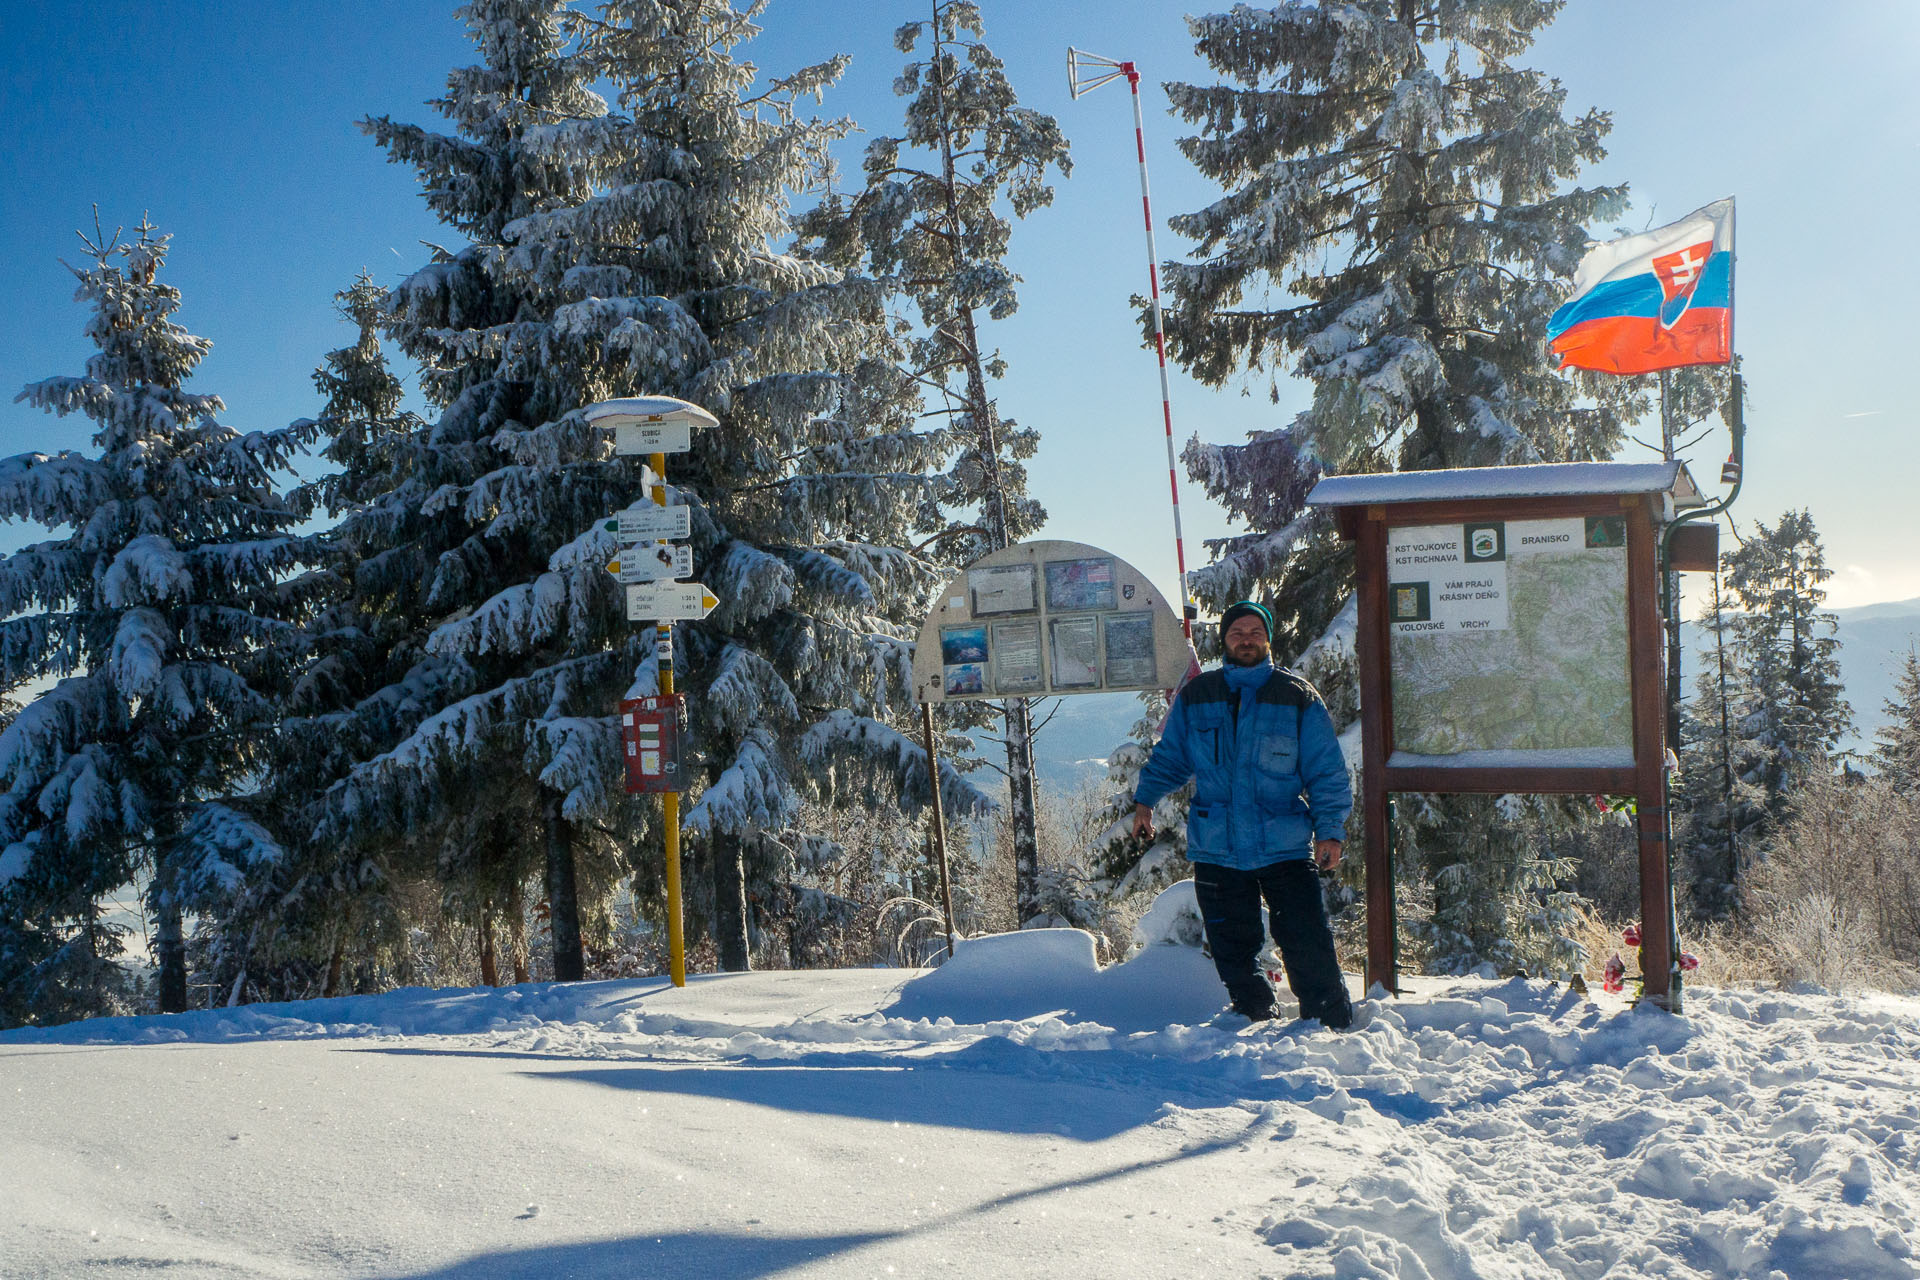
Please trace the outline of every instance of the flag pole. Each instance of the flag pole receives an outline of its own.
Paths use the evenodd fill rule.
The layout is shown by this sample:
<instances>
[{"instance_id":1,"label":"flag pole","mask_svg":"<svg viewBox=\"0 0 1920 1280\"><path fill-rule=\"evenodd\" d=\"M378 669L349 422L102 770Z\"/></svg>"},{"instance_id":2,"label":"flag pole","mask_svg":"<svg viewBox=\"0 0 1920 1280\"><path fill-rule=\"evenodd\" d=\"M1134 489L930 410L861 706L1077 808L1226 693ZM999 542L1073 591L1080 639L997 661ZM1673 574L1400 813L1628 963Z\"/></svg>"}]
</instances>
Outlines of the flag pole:
<instances>
[{"instance_id":1,"label":"flag pole","mask_svg":"<svg viewBox=\"0 0 1920 1280\"><path fill-rule=\"evenodd\" d=\"M1140 77L1134 62L1112 60L1069 47L1069 86L1072 99L1123 76L1130 90L1136 134L1136 145L1147 246L1151 305L1160 388L1174 531L1182 629L1190 645L1193 639L1193 621L1198 613L1189 596L1171 410L1170 383L1157 266L1157 254L1144 142L1144 122L1139 90ZM1100 69L1086 80L1081 79L1082 64Z\"/></svg>"}]
</instances>

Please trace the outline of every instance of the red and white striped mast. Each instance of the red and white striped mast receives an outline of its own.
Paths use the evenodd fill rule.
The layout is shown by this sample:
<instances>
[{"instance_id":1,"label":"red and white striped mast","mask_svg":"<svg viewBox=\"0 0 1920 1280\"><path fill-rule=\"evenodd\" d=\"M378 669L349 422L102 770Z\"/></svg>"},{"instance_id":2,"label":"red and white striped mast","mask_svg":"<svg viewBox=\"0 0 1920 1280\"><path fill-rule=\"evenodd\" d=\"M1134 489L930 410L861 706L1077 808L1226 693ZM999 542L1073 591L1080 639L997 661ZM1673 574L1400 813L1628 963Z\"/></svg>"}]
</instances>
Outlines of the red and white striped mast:
<instances>
[{"instance_id":1,"label":"red and white striped mast","mask_svg":"<svg viewBox=\"0 0 1920 1280\"><path fill-rule=\"evenodd\" d=\"M1080 95L1124 76L1131 91L1144 220L1146 232L1151 304L1162 401L1170 491L1171 495L1183 631L1190 643L1195 613L1188 591L1171 410L1170 389L1158 278L1154 223L1151 210L1138 70L1133 62L1112 60L1069 47L1068 59L1070 96L1076 100Z\"/></svg>"}]
</instances>

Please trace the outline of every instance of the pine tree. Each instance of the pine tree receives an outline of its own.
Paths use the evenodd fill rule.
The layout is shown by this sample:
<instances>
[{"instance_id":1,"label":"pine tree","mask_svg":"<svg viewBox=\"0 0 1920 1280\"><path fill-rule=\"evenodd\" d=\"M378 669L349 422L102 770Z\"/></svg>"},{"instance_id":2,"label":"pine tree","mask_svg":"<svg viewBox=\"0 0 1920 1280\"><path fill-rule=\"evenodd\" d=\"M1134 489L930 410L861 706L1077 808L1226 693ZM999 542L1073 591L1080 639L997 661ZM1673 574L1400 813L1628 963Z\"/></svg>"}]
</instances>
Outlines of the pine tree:
<instances>
[{"instance_id":1,"label":"pine tree","mask_svg":"<svg viewBox=\"0 0 1920 1280\"><path fill-rule=\"evenodd\" d=\"M454 74L443 110L464 128L457 140L374 120L369 131L418 170L433 202L474 243L398 287L388 326L442 412L414 459L411 487L442 526L424 609L441 612L396 700L442 682L452 694L389 751L357 769L335 809L391 823L428 817L447 852L490 849L491 869L467 877L477 895L516 881L526 850L545 847L558 973L580 947L565 936L568 868L587 853L591 914L612 880L624 834L658 837L652 807L622 802L613 706L657 688L652 635L625 620L623 593L601 567L619 551L601 518L642 496L655 479L580 417L585 405L623 395L676 395L709 408L721 421L668 467L677 499L693 507L696 573L723 601L706 621L675 627L675 681L691 704L690 750L705 769L684 819L692 859L710 871L688 904L711 927L725 968L749 964L749 900L770 907L820 848L793 827L816 775L837 777L848 803L867 785L914 791L915 751L883 721L909 698L911 628L937 568L905 548L934 526L944 435L915 430L913 384L895 368L877 288L807 255L786 251L791 193L811 183L838 128L799 118L797 99L822 92L840 72L840 59L751 90L757 71L730 52L756 31L747 15L707 1L672 6L638 0L567 18L576 42L565 49L559 6L476 4L465 10L489 65ZM658 860L639 859L635 884L645 902L659 902ZM532 194L501 177L518 169L553 181ZM608 112L583 87L599 79L618 95Z\"/></svg>"},{"instance_id":2,"label":"pine tree","mask_svg":"<svg viewBox=\"0 0 1920 1280\"><path fill-rule=\"evenodd\" d=\"M1278 652L1297 653L1334 618L1351 577L1350 556L1323 519L1303 513L1303 498L1319 474L1606 458L1622 438L1618 398L1634 392L1602 381L1570 381L1550 371L1539 337L1585 247L1587 225L1620 209L1625 188L1565 188L1583 164L1599 160L1609 118L1596 110L1568 120L1559 84L1513 64L1561 6L1554 0L1471 0L1446 6L1405 0L1370 0L1336 7L1297 2L1189 20L1200 52L1228 84L1167 86L1175 109L1202 132L1181 142L1183 153L1228 193L1208 208L1170 220L1198 245L1198 262L1165 264L1171 355L1209 385L1263 374L1277 393L1284 362L1313 385L1313 404L1282 429L1254 432L1245 446L1190 444L1185 457L1191 474L1252 531L1216 544L1217 562L1192 575L1196 598L1218 610L1238 598L1263 598L1275 608ZM1583 406L1581 391L1608 399Z\"/></svg>"},{"instance_id":3,"label":"pine tree","mask_svg":"<svg viewBox=\"0 0 1920 1280\"><path fill-rule=\"evenodd\" d=\"M1226 194L1210 206L1170 221L1196 244L1196 261L1165 264L1169 352L1205 383L1264 379L1276 401L1286 372L1312 383L1312 404L1281 428L1253 432L1245 445L1188 444L1187 470L1250 531L1210 543L1215 560L1188 578L1195 600L1215 611L1240 598L1260 599L1274 611L1276 657L1296 661L1337 630L1352 583L1352 548L1303 500L1319 475L1608 458L1648 399L1631 381L1554 374L1540 336L1587 244L1587 226L1624 208L1624 187L1573 187L1581 167L1602 157L1609 118L1597 110L1569 119L1561 85L1515 63L1560 8L1558 0L1467 0L1446 6L1415 0L1369 0L1336 6L1297 0L1189 20L1200 51L1223 82L1167 86L1174 108L1200 131L1180 144L1187 157ZM1402 837L1437 869L1457 855L1487 862L1428 887L1443 915L1450 893L1464 906L1517 892L1512 848L1530 825L1574 819L1561 805L1509 817L1485 798L1453 797L1403 807ZM1467 910L1445 955L1502 955L1509 940L1485 932L1495 921ZM1316 680L1352 688L1351 664L1324 664Z\"/></svg>"},{"instance_id":4,"label":"pine tree","mask_svg":"<svg viewBox=\"0 0 1920 1280\"><path fill-rule=\"evenodd\" d=\"M1101 892L1115 903L1137 896L1150 897L1187 875L1184 816L1192 785L1182 786L1156 806L1153 836L1144 842L1131 833L1138 779L1150 756L1171 702L1163 691L1141 694L1142 714L1132 727L1129 739L1116 747L1108 757L1107 779L1112 786L1098 815L1100 820L1088 850L1088 861L1099 876Z\"/></svg>"},{"instance_id":5,"label":"pine tree","mask_svg":"<svg viewBox=\"0 0 1920 1280\"><path fill-rule=\"evenodd\" d=\"M363 505L342 532L358 556L354 593L382 614L400 653L412 659L400 675L329 723L352 753L351 767L329 793L321 840L398 861L403 876L438 880L446 910L477 923L493 900L512 897L537 867L545 871L557 977L580 977L584 964L578 884L585 859L589 917L617 880L622 854L607 819L618 761L608 709L638 660L596 541L575 536L639 491L589 440L576 409L597 397L557 358L554 314L572 283L550 278L533 287L508 270L516 222L584 202L613 162L603 152L605 104L588 86L592 73L567 46L561 0L479 0L460 9L482 61L453 71L435 108L455 126L449 135L379 117L361 124L391 158L418 171L429 206L470 243L464 251L443 251L393 290L383 319L390 336L421 368L421 389L438 416L417 429L391 433L358 489Z\"/></svg>"},{"instance_id":6,"label":"pine tree","mask_svg":"<svg viewBox=\"0 0 1920 1280\"><path fill-rule=\"evenodd\" d=\"M1730 631L1733 619L1716 573L1712 581L1712 594L1700 620L1714 635L1713 649L1696 679L1696 697L1683 711L1680 775L1673 796L1676 850L1695 914L1718 917L1734 909L1740 901L1745 862L1755 852L1767 818L1764 797L1754 783L1762 775L1767 751L1739 732L1757 698L1731 647Z\"/></svg>"},{"instance_id":7,"label":"pine tree","mask_svg":"<svg viewBox=\"0 0 1920 1280\"><path fill-rule=\"evenodd\" d=\"M295 999L339 993L350 952L357 970L404 952L407 923L393 906L391 875L406 868L389 854L314 836L324 823L324 794L356 764L393 744L368 733L386 717L366 701L404 678L422 654L408 599L420 586L405 532L422 518L382 501L409 466L408 450L423 424L401 407L402 388L381 351L377 332L389 295L364 271L334 302L357 334L353 344L327 353L312 379L323 403L317 418L297 425L326 441L319 452L334 468L299 488L300 505L326 511L336 523L316 541L323 558L310 585L314 612L301 624L302 662L280 706L284 717L254 815L287 854L272 876L202 917L195 945L211 981L232 999ZM416 866L412 877L427 881L431 874ZM406 566L396 578L386 559Z\"/></svg>"},{"instance_id":8,"label":"pine tree","mask_svg":"<svg viewBox=\"0 0 1920 1280\"><path fill-rule=\"evenodd\" d=\"M826 257L815 243L782 250L795 228L788 202L824 175L829 143L847 127L800 118L797 99L821 94L842 72L843 57L771 81L771 94L752 94L755 69L731 53L757 31L747 17L718 2L673 9L637 3L608 5L585 43L612 81L645 146L626 182L681 181L686 225L653 218L650 291L677 298L709 340L711 357L686 367L672 391L716 411L723 425L673 466L676 483L701 503L708 525L695 531L695 556L723 605L703 623L679 631L709 785L687 812L686 827L713 870L710 910L727 967L747 965L747 900L766 908L811 877L815 841L797 822L799 801L813 788L835 804L922 803L927 795L925 754L899 731L910 708L910 646L942 566L911 550L939 526L939 466L951 447L948 432L918 430L919 389L902 370L878 285ZM948 771L942 780L952 812L964 815L985 801Z\"/></svg>"},{"instance_id":9,"label":"pine tree","mask_svg":"<svg viewBox=\"0 0 1920 1280\"><path fill-rule=\"evenodd\" d=\"M975 523L948 526L948 562L962 564L1026 538L1045 520L1045 511L1027 495L1024 461L1037 449L1038 433L1002 416L988 384L1004 372L1005 360L982 344L981 319L1002 320L1016 311L1018 277L1006 265L1012 221L1052 202L1048 171L1070 174L1068 147L1055 118L1020 106L1000 60L986 44L980 8L968 0L929 0L929 17L897 29L895 45L902 53L926 52L907 64L894 87L908 101L902 134L877 138L866 148L864 189L850 202L830 200L808 221L832 259L864 263L887 289L913 301L920 325L906 346L911 375L937 388L961 453L951 470L948 503L976 511ZM1020 909L1024 917L1036 900L1038 865L1030 709L1026 699L1009 699L1002 707Z\"/></svg>"},{"instance_id":10,"label":"pine tree","mask_svg":"<svg viewBox=\"0 0 1920 1280\"><path fill-rule=\"evenodd\" d=\"M169 239L144 221L133 239L82 236L90 264L75 269L78 299L93 308L86 332L97 348L84 374L32 383L16 398L56 415L79 413L94 421L94 453L22 454L0 463L0 515L72 531L9 555L0 570L0 688L34 677L58 680L19 713L0 737L0 980L9 1017L49 1020L123 1008L126 983L115 962L119 929L103 920L102 900L148 872L146 902L155 922L158 998L163 1012L183 1009L188 995L183 914L212 909L270 872L283 851L245 816L292 658L293 625L306 605L299 569L313 559L309 542L288 532L306 513L274 485L310 434L302 427L244 434L218 423L222 401L184 386L212 345L173 322L179 291L159 281Z\"/></svg>"},{"instance_id":11,"label":"pine tree","mask_svg":"<svg viewBox=\"0 0 1920 1280\"><path fill-rule=\"evenodd\" d=\"M1876 733L1876 741L1870 760L1882 778L1899 793L1912 794L1920 777L1920 652L1910 648L1896 685L1896 696L1885 702L1884 709L1889 722Z\"/></svg>"},{"instance_id":12,"label":"pine tree","mask_svg":"<svg viewBox=\"0 0 1920 1280\"><path fill-rule=\"evenodd\" d=\"M1788 511L1772 529L1757 522L1754 536L1722 559L1728 586L1741 611L1731 624L1735 654L1752 693L1739 727L1739 736L1753 743L1762 756L1750 781L1760 790L1772 826L1785 821L1794 785L1804 776L1827 772L1837 743L1851 731L1851 709L1844 699L1838 664L1837 618L1820 607L1826 595L1823 585L1832 576L1809 513Z\"/></svg>"}]
</instances>

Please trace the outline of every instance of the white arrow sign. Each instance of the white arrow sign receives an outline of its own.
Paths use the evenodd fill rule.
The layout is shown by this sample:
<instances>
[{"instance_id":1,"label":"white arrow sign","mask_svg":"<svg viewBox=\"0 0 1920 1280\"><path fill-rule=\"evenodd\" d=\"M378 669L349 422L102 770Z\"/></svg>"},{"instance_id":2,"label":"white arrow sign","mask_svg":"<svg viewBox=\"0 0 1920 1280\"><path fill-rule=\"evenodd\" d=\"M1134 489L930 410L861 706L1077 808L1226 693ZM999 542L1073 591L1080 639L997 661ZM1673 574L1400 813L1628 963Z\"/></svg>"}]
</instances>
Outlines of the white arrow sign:
<instances>
[{"instance_id":1,"label":"white arrow sign","mask_svg":"<svg viewBox=\"0 0 1920 1280\"><path fill-rule=\"evenodd\" d=\"M644 500L606 520L604 528L617 534L623 543L657 539L684 539L691 535L691 507L682 505L664 507Z\"/></svg>"},{"instance_id":2,"label":"white arrow sign","mask_svg":"<svg viewBox=\"0 0 1920 1280\"><path fill-rule=\"evenodd\" d=\"M692 550L684 545L649 543L623 549L617 559L608 564L607 568L623 585L689 577L693 574Z\"/></svg>"},{"instance_id":3,"label":"white arrow sign","mask_svg":"<svg viewBox=\"0 0 1920 1280\"><path fill-rule=\"evenodd\" d=\"M630 621L647 621L666 622L703 619L719 604L719 600L701 583L667 582L652 582L627 585L627 613Z\"/></svg>"},{"instance_id":4,"label":"white arrow sign","mask_svg":"<svg viewBox=\"0 0 1920 1280\"><path fill-rule=\"evenodd\" d=\"M690 450L692 428L686 421L636 422L620 421L615 423L615 454L620 455L638 455L683 453Z\"/></svg>"}]
</instances>

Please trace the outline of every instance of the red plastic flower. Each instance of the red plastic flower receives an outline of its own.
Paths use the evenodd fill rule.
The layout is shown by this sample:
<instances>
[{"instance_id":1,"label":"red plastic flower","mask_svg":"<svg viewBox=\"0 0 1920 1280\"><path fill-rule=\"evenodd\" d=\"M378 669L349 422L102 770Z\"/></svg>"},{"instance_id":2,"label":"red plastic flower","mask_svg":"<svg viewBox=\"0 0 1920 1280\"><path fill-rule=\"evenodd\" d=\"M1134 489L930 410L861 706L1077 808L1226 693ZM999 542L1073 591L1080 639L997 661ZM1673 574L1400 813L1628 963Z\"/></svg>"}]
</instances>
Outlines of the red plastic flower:
<instances>
[{"instance_id":1,"label":"red plastic flower","mask_svg":"<svg viewBox=\"0 0 1920 1280\"><path fill-rule=\"evenodd\" d=\"M1699 964L1698 958L1688 953L1682 952L1679 958L1680 968L1684 971L1691 971L1697 968Z\"/></svg>"},{"instance_id":2,"label":"red plastic flower","mask_svg":"<svg viewBox=\"0 0 1920 1280\"><path fill-rule=\"evenodd\" d=\"M1610 958L1603 969L1603 989L1608 992L1620 992L1624 987L1625 964L1617 951Z\"/></svg>"},{"instance_id":3,"label":"red plastic flower","mask_svg":"<svg viewBox=\"0 0 1920 1280\"><path fill-rule=\"evenodd\" d=\"M1623 933L1623 938L1628 947L1638 947L1641 943L1641 933L1638 924L1628 924Z\"/></svg>"}]
</instances>

